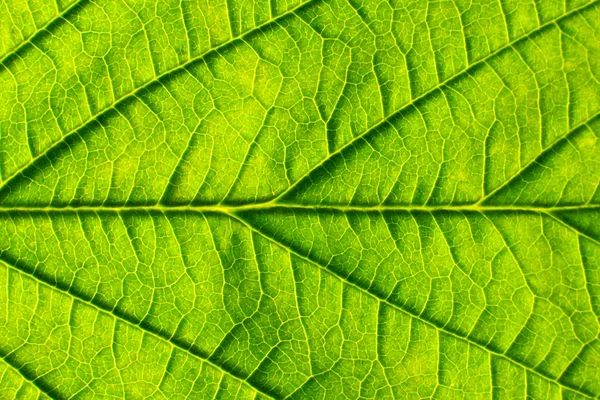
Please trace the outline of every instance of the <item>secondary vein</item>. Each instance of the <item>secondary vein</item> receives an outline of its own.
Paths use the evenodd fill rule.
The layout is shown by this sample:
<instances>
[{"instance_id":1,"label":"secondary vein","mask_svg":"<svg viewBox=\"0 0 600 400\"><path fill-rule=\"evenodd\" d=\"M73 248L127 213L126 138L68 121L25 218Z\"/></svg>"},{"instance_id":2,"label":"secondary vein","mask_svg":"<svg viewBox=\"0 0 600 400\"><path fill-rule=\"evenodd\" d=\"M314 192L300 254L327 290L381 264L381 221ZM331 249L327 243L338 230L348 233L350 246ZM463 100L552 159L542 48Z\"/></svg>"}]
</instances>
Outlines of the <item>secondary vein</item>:
<instances>
[{"instance_id":1,"label":"secondary vein","mask_svg":"<svg viewBox=\"0 0 600 400\"><path fill-rule=\"evenodd\" d=\"M534 30L504 45L480 60L466 68L415 98L395 112L377 122L370 128L355 137L336 151L332 152L324 159L306 172L292 185L270 201L277 201L293 190L303 180L333 157L352 146L358 141L370 133L382 127L392 119L404 112L417 103L427 98L437 91L447 86L469 72L473 71L486 63L491 59L521 42L526 40L541 31L552 25L599 3L599 1L594 1L583 6L581 6L557 18L548 21Z\"/></svg>"},{"instance_id":2,"label":"secondary vein","mask_svg":"<svg viewBox=\"0 0 600 400\"><path fill-rule=\"evenodd\" d=\"M272 396L245 380L228 371L222 366L207 358L205 358L174 340L169 336L146 329L142 324L131 320L124 316L119 315L112 310L106 309L96 303L92 300L88 300L76 294L58 287L50 285L49 283L34 274L22 270L5 259L0 252L0 260L4 262L4 265L20 274L26 275L34 279L37 283L45 286L54 291L59 291L72 298L102 313L107 314L128 325L140 330L146 334L156 338L156 339L167 343L171 346L179 349L201 361L209 364L226 374L248 386L254 390L271 399L275 399ZM33 383L36 378L31 379L23 376ZM18 369L14 366L9 364L12 368ZM5 358L0 353L0 358Z\"/></svg>"},{"instance_id":3,"label":"secondary vein","mask_svg":"<svg viewBox=\"0 0 600 400\"><path fill-rule=\"evenodd\" d=\"M100 117L139 94L157 82L165 79L169 76L184 70L192 65L221 50L264 28L269 25L278 21L294 13L299 9L319 0L311 0L302 3L282 14L274 18L268 20L252 29L201 54L172 69L166 71L140 86L116 99L111 105L91 116L65 134L59 139L51 144L43 151L35 157L15 171L2 182L0 189L6 186L15 178L36 162L62 143L81 130L95 122Z\"/></svg>"},{"instance_id":4,"label":"secondary vein","mask_svg":"<svg viewBox=\"0 0 600 400\"><path fill-rule=\"evenodd\" d=\"M471 340L443 327L438 326L430 321L418 315L391 302L387 299L381 297L363 288L332 271L330 269L303 255L272 237L265 234L247 222L241 216L230 214L230 217L237 220L249 229L259 235L283 248L303 260L327 272L343 282L372 297L379 301L428 325L439 331L454 337L467 343L508 361L530 372L569 390L574 391L587 398L593 398L588 394L575 387L572 387L560 382L559 379L549 376L505 355Z\"/></svg>"},{"instance_id":5,"label":"secondary vein","mask_svg":"<svg viewBox=\"0 0 600 400\"><path fill-rule=\"evenodd\" d=\"M10 50L0 59L0 66L6 66L7 61L19 53L22 49L31 44L33 40L43 32L48 30L47 29L54 23L59 20L64 19L74 10L78 7L89 1L90 0L77 0L67 8L50 19L47 23L40 27L32 34Z\"/></svg>"}]
</instances>

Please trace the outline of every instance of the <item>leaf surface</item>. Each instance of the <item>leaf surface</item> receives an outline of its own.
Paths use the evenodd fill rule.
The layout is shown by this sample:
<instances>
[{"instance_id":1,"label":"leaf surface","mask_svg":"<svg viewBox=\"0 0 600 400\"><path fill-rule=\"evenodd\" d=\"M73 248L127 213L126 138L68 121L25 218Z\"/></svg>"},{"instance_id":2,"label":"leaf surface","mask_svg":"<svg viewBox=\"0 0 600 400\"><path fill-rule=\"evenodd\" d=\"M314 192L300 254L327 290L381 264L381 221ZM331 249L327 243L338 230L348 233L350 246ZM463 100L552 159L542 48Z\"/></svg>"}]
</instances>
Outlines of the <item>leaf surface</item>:
<instances>
[{"instance_id":1,"label":"leaf surface","mask_svg":"<svg viewBox=\"0 0 600 400\"><path fill-rule=\"evenodd\" d=\"M600 398L600 2L552 2L320 0L294 1L177 1L83 0L64 4L33 0L0 4L0 187L0 393L8 398L458 398Z\"/></svg>"}]
</instances>

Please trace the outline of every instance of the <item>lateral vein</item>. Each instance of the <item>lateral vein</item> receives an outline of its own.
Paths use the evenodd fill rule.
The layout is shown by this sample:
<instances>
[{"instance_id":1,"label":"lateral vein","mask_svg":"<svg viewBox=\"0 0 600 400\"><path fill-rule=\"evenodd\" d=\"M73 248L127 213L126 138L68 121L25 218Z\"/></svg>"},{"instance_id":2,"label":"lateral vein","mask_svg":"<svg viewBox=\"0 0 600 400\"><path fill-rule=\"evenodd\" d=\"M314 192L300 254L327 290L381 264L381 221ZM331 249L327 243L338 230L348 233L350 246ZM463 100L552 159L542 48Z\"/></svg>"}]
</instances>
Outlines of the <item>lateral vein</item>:
<instances>
[{"instance_id":1,"label":"lateral vein","mask_svg":"<svg viewBox=\"0 0 600 400\"><path fill-rule=\"evenodd\" d=\"M110 315L114 318L147 334L159 340L168 344L173 348L177 348L194 357L202 362L207 363L236 380L250 387L254 390L271 399L276 398L242 378L237 376L220 365L211 360L200 355L169 337L160 333L156 333L144 328L140 323L130 320L125 316L118 315L114 310L109 310L102 307L91 301L71 292L52 285L33 273L26 272L7 260L0 251L0 260L9 268L20 274L28 276L33 279L38 283L54 291L58 291L76 300L83 304L91 307L99 312ZM0 354L0 358L4 359L4 355ZM10 364L12 368L16 368Z\"/></svg>"},{"instance_id":2,"label":"lateral vein","mask_svg":"<svg viewBox=\"0 0 600 400\"><path fill-rule=\"evenodd\" d=\"M551 377L505 355L469 339L469 338L461 336L443 327L438 326L419 315L392 303L388 300L380 297L363 288L323 266L311 259L301 254L270 236L267 235L248 223L241 217L230 213L230 217L237 220L249 229L268 240L280 246L291 253L305 261L325 271L345 283L355 288L361 292L376 299L378 302L383 303L397 310L430 326L438 331L470 344L497 357L501 358L522 368L529 372L539 376L564 388L575 392L587 398L595 398L577 388L569 386L559 381L559 379Z\"/></svg>"},{"instance_id":3,"label":"lateral vein","mask_svg":"<svg viewBox=\"0 0 600 400\"><path fill-rule=\"evenodd\" d=\"M15 178L40 159L81 130L97 121L98 118L106 114L128 100L138 95L152 85L164 79L169 76L184 70L195 63L223 49L264 28L269 25L278 21L294 13L299 9L319 0L311 0L300 4L275 18L270 19L252 29L221 44L183 63L172 69L170 69L157 76L135 89L125 94L120 97L110 105L95 114L75 127L48 146L45 150L15 171L0 184L0 189L6 186Z\"/></svg>"}]
</instances>

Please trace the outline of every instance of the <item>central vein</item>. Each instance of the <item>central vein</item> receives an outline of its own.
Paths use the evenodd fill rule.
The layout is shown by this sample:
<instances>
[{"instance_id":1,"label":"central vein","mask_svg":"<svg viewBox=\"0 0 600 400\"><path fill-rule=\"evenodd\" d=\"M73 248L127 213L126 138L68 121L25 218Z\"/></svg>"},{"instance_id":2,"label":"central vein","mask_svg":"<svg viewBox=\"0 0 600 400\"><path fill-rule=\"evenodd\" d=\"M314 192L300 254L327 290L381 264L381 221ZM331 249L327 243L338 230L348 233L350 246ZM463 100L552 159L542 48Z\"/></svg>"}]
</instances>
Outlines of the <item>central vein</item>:
<instances>
[{"instance_id":1,"label":"central vein","mask_svg":"<svg viewBox=\"0 0 600 400\"><path fill-rule=\"evenodd\" d=\"M137 211L160 212L215 212L231 214L243 211L272 211L286 209L292 210L342 212L442 212L446 211L465 212L526 212L547 213L555 211L578 210L600 210L600 205L541 206L518 205L496 206L472 204L462 205L316 205L277 203L263 203L228 205L215 204L209 205L170 205L166 204L148 205L120 205L60 206L52 205L48 206L14 207L0 205L0 213L23 212L110 212Z\"/></svg>"}]
</instances>

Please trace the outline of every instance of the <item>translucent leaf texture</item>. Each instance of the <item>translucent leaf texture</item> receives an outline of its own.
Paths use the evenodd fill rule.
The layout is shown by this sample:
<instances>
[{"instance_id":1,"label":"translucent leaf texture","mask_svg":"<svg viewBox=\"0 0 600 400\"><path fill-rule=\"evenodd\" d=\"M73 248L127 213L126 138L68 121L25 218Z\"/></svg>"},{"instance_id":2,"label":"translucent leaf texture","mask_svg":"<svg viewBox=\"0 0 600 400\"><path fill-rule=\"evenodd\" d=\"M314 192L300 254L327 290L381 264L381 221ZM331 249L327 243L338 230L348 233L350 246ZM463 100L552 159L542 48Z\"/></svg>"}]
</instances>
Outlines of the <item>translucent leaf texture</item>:
<instances>
[{"instance_id":1,"label":"translucent leaf texture","mask_svg":"<svg viewBox=\"0 0 600 400\"><path fill-rule=\"evenodd\" d=\"M599 0L472 0L436 1L404 0L5 0L0 6L0 398L397 399L583 399L600 397L600 4Z\"/></svg>"}]
</instances>

